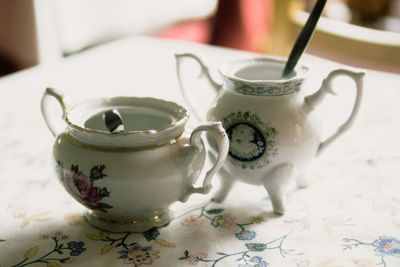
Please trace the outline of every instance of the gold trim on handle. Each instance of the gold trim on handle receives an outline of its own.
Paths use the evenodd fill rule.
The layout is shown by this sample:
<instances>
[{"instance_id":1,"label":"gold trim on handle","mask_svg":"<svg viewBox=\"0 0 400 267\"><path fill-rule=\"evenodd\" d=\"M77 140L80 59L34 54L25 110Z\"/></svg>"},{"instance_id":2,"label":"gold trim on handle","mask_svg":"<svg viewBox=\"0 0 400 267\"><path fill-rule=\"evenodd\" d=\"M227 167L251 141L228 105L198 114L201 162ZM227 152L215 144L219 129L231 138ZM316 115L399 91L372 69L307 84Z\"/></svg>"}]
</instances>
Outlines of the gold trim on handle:
<instances>
[{"instance_id":1,"label":"gold trim on handle","mask_svg":"<svg viewBox=\"0 0 400 267\"><path fill-rule=\"evenodd\" d=\"M182 135L167 142L162 144L152 145L140 147L115 147L99 146L91 145L84 143L81 142L71 137L69 131L65 131L65 137L69 142L82 148L87 149L98 151L113 152L133 152L150 150L160 148L165 146L172 145L184 139L184 136Z\"/></svg>"},{"instance_id":2,"label":"gold trim on handle","mask_svg":"<svg viewBox=\"0 0 400 267\"><path fill-rule=\"evenodd\" d=\"M119 225L135 224L144 223L156 221L160 219L160 217L161 217L168 214L169 213L169 209L167 209L167 210L160 214L154 216L147 219L138 220L122 221L108 220L100 217L96 215L93 211L89 210L88 214L98 220L108 223L121 224Z\"/></svg>"}]
</instances>

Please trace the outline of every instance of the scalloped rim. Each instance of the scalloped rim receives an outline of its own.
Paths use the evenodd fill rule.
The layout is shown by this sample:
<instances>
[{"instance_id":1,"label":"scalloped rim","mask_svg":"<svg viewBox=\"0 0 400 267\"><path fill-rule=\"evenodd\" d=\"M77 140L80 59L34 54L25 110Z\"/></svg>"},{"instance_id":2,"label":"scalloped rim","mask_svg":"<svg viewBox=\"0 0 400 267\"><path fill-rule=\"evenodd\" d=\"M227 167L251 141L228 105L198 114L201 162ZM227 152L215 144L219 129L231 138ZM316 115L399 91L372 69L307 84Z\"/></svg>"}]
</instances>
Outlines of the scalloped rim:
<instances>
[{"instance_id":1,"label":"scalloped rim","mask_svg":"<svg viewBox=\"0 0 400 267\"><path fill-rule=\"evenodd\" d=\"M160 133L168 129L176 126L185 124L189 117L187 110L182 106L174 102L150 97L140 97L120 96L118 97L106 98L102 98L89 100L75 104L66 112L65 119L66 122L69 127L78 131L83 132L94 134L98 134L108 136L123 136L137 134L151 134ZM161 111L166 111L156 106L161 103L165 105L175 106L175 110L180 110L173 112L172 107L169 111L169 114L176 118L176 121L170 124L165 127L159 129L155 129L140 131L126 131L117 133L113 133L101 130L92 129L83 127L78 125L72 122L69 117L75 112L75 110L83 105L87 105L99 103L104 103L110 104L113 102L120 104L125 101L130 101L132 106L132 104L137 103L141 106ZM153 102L155 105L150 106L143 104L147 102Z\"/></svg>"}]
</instances>

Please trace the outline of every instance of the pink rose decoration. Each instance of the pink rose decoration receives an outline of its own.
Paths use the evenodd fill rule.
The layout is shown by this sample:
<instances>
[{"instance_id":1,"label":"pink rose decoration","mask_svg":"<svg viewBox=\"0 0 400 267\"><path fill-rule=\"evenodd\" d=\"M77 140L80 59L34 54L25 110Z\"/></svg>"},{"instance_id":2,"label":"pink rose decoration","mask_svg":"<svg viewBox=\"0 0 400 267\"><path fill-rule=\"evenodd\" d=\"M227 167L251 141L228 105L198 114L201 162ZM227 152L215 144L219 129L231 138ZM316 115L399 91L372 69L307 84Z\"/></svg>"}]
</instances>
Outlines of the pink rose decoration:
<instances>
[{"instance_id":1,"label":"pink rose decoration","mask_svg":"<svg viewBox=\"0 0 400 267\"><path fill-rule=\"evenodd\" d=\"M90 177L86 175L81 171L80 171L76 165L72 165L72 171L68 171L64 169L62 182L63 182L66 189L73 197L90 208L94 209L98 209L104 212L109 208L113 208L110 205L100 202L103 197L107 197L111 194L105 187L101 188L94 185L94 180L101 179L106 176L102 172L105 167L101 167L96 166L92 168Z\"/></svg>"}]
</instances>

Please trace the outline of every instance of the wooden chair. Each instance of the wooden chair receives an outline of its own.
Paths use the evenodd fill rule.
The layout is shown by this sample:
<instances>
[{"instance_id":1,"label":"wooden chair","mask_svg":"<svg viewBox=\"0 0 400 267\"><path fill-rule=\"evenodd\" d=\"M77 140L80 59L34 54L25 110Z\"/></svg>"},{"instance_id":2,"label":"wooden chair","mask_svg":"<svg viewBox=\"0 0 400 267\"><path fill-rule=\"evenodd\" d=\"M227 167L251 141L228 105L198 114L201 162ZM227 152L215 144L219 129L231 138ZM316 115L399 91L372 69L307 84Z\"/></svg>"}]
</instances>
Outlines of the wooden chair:
<instances>
[{"instance_id":1,"label":"wooden chair","mask_svg":"<svg viewBox=\"0 0 400 267\"><path fill-rule=\"evenodd\" d=\"M336 20L322 17L319 22L315 33L307 49L307 53L313 54L319 56L352 66L398 73L400 73L400 33L377 30L354 25ZM288 56L291 48L297 36L304 24L308 16L307 12L301 11L302 7L297 0L276 0L273 24L269 39L270 41L266 52L279 55Z\"/></svg>"}]
</instances>

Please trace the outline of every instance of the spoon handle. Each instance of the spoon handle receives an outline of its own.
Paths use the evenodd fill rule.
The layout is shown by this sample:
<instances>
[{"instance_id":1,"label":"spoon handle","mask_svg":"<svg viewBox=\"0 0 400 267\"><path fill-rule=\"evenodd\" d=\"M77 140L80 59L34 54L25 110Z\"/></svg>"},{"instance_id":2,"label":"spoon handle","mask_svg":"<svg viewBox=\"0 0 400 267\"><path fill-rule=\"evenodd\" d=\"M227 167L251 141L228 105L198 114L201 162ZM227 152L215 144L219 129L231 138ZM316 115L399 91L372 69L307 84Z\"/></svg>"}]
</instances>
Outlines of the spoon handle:
<instances>
[{"instance_id":1,"label":"spoon handle","mask_svg":"<svg viewBox=\"0 0 400 267\"><path fill-rule=\"evenodd\" d=\"M320 17L325 5L328 0L318 0L312 10L306 22L306 23L298 37L294 45L287 61L285 67L283 71L282 78L287 77L293 70L297 63L299 59L303 53L312 37L315 30L316 25Z\"/></svg>"},{"instance_id":2,"label":"spoon handle","mask_svg":"<svg viewBox=\"0 0 400 267\"><path fill-rule=\"evenodd\" d=\"M103 118L106 126L108 130L112 133L123 132L124 130L124 125L121 117L117 109L107 110L103 115Z\"/></svg>"}]
</instances>

